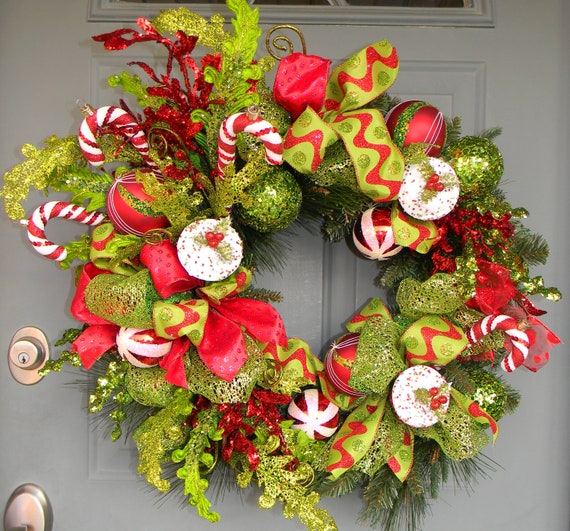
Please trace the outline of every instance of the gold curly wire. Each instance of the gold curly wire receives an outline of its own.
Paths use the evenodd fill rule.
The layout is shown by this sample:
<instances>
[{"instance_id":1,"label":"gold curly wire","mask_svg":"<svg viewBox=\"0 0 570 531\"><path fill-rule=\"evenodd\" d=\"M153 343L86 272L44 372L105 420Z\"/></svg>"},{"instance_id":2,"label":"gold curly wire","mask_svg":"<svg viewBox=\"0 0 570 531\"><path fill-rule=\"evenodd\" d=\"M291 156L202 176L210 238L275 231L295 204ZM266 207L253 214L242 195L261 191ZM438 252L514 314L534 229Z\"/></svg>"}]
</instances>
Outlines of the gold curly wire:
<instances>
[{"instance_id":1,"label":"gold curly wire","mask_svg":"<svg viewBox=\"0 0 570 531\"><path fill-rule=\"evenodd\" d=\"M272 386L276 384L281 380L283 373L283 368L281 364L277 360L271 359L265 359L266 367L263 373L263 379L267 385Z\"/></svg>"},{"instance_id":2,"label":"gold curly wire","mask_svg":"<svg viewBox=\"0 0 570 531\"><path fill-rule=\"evenodd\" d=\"M165 240L171 240L172 236L171 232L166 229L162 228L156 228L154 229L150 229L144 233L143 237L146 243L150 245L159 245Z\"/></svg>"},{"instance_id":3,"label":"gold curly wire","mask_svg":"<svg viewBox=\"0 0 570 531\"><path fill-rule=\"evenodd\" d=\"M284 57L293 53L294 49L293 43L287 36L282 34L275 36L271 41L271 37L275 31L286 29L290 30L299 37L302 47L302 53L306 56L306 43L302 32L295 26L287 24L278 24L280 25L273 26L267 33L265 42L268 53L276 60L280 60ZM285 51L284 55L280 55L273 50Z\"/></svg>"}]
</instances>

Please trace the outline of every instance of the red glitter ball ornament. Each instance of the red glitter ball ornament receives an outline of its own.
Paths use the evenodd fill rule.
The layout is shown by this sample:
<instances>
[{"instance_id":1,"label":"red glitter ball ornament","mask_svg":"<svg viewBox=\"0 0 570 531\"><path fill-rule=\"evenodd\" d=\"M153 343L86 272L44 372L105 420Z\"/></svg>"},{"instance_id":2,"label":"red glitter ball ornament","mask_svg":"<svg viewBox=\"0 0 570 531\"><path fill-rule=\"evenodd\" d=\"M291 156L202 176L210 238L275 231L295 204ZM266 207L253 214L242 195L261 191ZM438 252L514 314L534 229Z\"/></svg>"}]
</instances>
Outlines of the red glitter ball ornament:
<instances>
[{"instance_id":1,"label":"red glitter ball ornament","mask_svg":"<svg viewBox=\"0 0 570 531\"><path fill-rule=\"evenodd\" d=\"M442 151L446 140L446 124L442 113L435 107L425 102L417 100L410 100L398 104L386 114L386 125L394 142L398 147L402 148L415 143L424 143L429 145L425 150L425 154L437 158Z\"/></svg>"},{"instance_id":2,"label":"red glitter ball ornament","mask_svg":"<svg viewBox=\"0 0 570 531\"><path fill-rule=\"evenodd\" d=\"M306 390L302 393L296 396L294 400L288 405L288 414L290 418L297 421L290 427L304 431L311 438L317 440L322 440L330 437L334 434L338 427L339 421L339 408L331 402L320 392L316 389L312 388Z\"/></svg>"},{"instance_id":3,"label":"red glitter ball ornament","mask_svg":"<svg viewBox=\"0 0 570 531\"><path fill-rule=\"evenodd\" d=\"M365 396L364 394L353 389L348 383L352 372L352 368L356 355L357 347L360 334L356 333L349 333L341 337L333 343L325 358L325 373L329 381L336 390L347 395L355 397Z\"/></svg>"},{"instance_id":4,"label":"red glitter ball ornament","mask_svg":"<svg viewBox=\"0 0 570 531\"><path fill-rule=\"evenodd\" d=\"M145 368L151 367L157 365L162 357L170 352L172 345L172 341L157 336L154 330L147 330L132 328L121 327L116 338L117 348L121 357L136 367Z\"/></svg>"},{"instance_id":5,"label":"red glitter ball ornament","mask_svg":"<svg viewBox=\"0 0 570 531\"><path fill-rule=\"evenodd\" d=\"M356 248L364 257L374 260L386 260L400 252L403 247L396 245L394 233L392 228L391 213L389 209L378 206L374 206L363 213L353 227L353 241Z\"/></svg>"},{"instance_id":6,"label":"red glitter ball ornament","mask_svg":"<svg viewBox=\"0 0 570 531\"><path fill-rule=\"evenodd\" d=\"M137 172L129 172L116 179L108 191L106 202L106 208L108 216L117 230L127 234L141 236L149 230L168 227L169 223L166 216L157 215L150 205L155 199L145 193L143 183L137 182L136 173L147 173L152 170L137 170Z\"/></svg>"}]
</instances>

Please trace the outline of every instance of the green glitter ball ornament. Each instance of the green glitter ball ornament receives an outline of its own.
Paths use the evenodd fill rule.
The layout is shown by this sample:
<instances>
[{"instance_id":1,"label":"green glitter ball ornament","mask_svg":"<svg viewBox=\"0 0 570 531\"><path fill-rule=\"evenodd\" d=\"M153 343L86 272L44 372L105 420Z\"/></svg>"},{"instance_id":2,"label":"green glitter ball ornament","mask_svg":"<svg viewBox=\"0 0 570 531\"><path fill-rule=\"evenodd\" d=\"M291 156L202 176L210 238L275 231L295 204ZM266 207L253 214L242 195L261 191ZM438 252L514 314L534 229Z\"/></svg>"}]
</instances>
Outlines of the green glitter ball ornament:
<instances>
[{"instance_id":1,"label":"green glitter ball ornament","mask_svg":"<svg viewBox=\"0 0 570 531\"><path fill-rule=\"evenodd\" d=\"M285 229L298 217L302 200L302 192L300 186L292 175L282 168L273 168L253 183L245 188L245 206L242 204L238 206L238 214L243 223L262 233L272 232Z\"/></svg>"},{"instance_id":2,"label":"green glitter ball ornament","mask_svg":"<svg viewBox=\"0 0 570 531\"><path fill-rule=\"evenodd\" d=\"M449 144L441 154L441 158L451 165L459 178L461 185L461 196L469 198L480 198L492 193L502 176L504 168L503 158L498 148L492 141L483 137L467 136Z\"/></svg>"},{"instance_id":3,"label":"green glitter ball ornament","mask_svg":"<svg viewBox=\"0 0 570 531\"><path fill-rule=\"evenodd\" d=\"M125 387L130 396L136 401L146 406L153 407L165 407L173 398L176 386L167 382L164 378L165 374L165 370L156 366L148 368L140 368L133 366L129 366L125 375Z\"/></svg>"},{"instance_id":4,"label":"green glitter ball ornament","mask_svg":"<svg viewBox=\"0 0 570 531\"><path fill-rule=\"evenodd\" d=\"M504 415L507 398L507 394L500 380L492 374L485 370L480 369L476 369L469 372L469 377L473 383L475 388L473 392L467 394L467 396L479 404L482 409L497 421Z\"/></svg>"}]
</instances>

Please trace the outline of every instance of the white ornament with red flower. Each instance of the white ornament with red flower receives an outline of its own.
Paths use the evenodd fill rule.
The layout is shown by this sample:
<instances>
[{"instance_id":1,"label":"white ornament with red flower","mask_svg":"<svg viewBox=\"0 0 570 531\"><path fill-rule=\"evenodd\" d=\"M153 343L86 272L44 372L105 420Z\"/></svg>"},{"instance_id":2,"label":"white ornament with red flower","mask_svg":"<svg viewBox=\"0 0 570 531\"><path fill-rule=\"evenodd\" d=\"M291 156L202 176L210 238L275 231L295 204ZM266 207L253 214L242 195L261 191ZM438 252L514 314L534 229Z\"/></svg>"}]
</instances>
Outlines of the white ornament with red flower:
<instances>
[{"instance_id":1,"label":"white ornament with red flower","mask_svg":"<svg viewBox=\"0 0 570 531\"><path fill-rule=\"evenodd\" d=\"M416 365L405 370L398 376L394 382L391 394L391 399L394 410L402 422L414 428L423 428L431 426L439 422L449 407L450 393L451 386L437 370L431 367L423 365Z\"/></svg>"},{"instance_id":2,"label":"white ornament with red flower","mask_svg":"<svg viewBox=\"0 0 570 531\"><path fill-rule=\"evenodd\" d=\"M421 220L437 220L451 212L457 203L460 192L460 182L453 168L445 161L430 156L428 160L430 169L427 176L425 164L406 164L398 199L403 210L412 217Z\"/></svg>"},{"instance_id":3,"label":"white ornament with red flower","mask_svg":"<svg viewBox=\"0 0 570 531\"><path fill-rule=\"evenodd\" d=\"M187 226L181 233L177 243L177 250L179 261L190 276L207 281L218 281L227 278L239 267L243 256L243 243L237 231L230 225L229 218L217 219L209 218L196 221Z\"/></svg>"}]
</instances>

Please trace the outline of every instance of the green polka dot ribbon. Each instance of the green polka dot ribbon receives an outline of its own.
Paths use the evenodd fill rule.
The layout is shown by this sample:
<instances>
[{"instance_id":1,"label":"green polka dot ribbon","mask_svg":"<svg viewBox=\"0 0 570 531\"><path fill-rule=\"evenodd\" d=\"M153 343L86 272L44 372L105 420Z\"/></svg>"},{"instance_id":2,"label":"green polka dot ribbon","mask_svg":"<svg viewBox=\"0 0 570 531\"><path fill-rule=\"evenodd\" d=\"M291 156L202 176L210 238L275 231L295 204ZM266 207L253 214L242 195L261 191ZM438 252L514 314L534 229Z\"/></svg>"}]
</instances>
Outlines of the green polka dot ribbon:
<instances>
[{"instance_id":1,"label":"green polka dot ribbon","mask_svg":"<svg viewBox=\"0 0 570 531\"><path fill-rule=\"evenodd\" d=\"M392 141L380 110L362 108L386 91L394 82L398 73L399 61L395 49L386 41L380 41L365 48L337 67L327 82L325 101L322 109L318 112L309 107L295 120L284 141L284 160L300 172L307 174L313 173L323 161L327 148L341 139L349 153L360 190L376 202L387 202L397 198L404 169L403 155Z\"/></svg>"}]
</instances>

